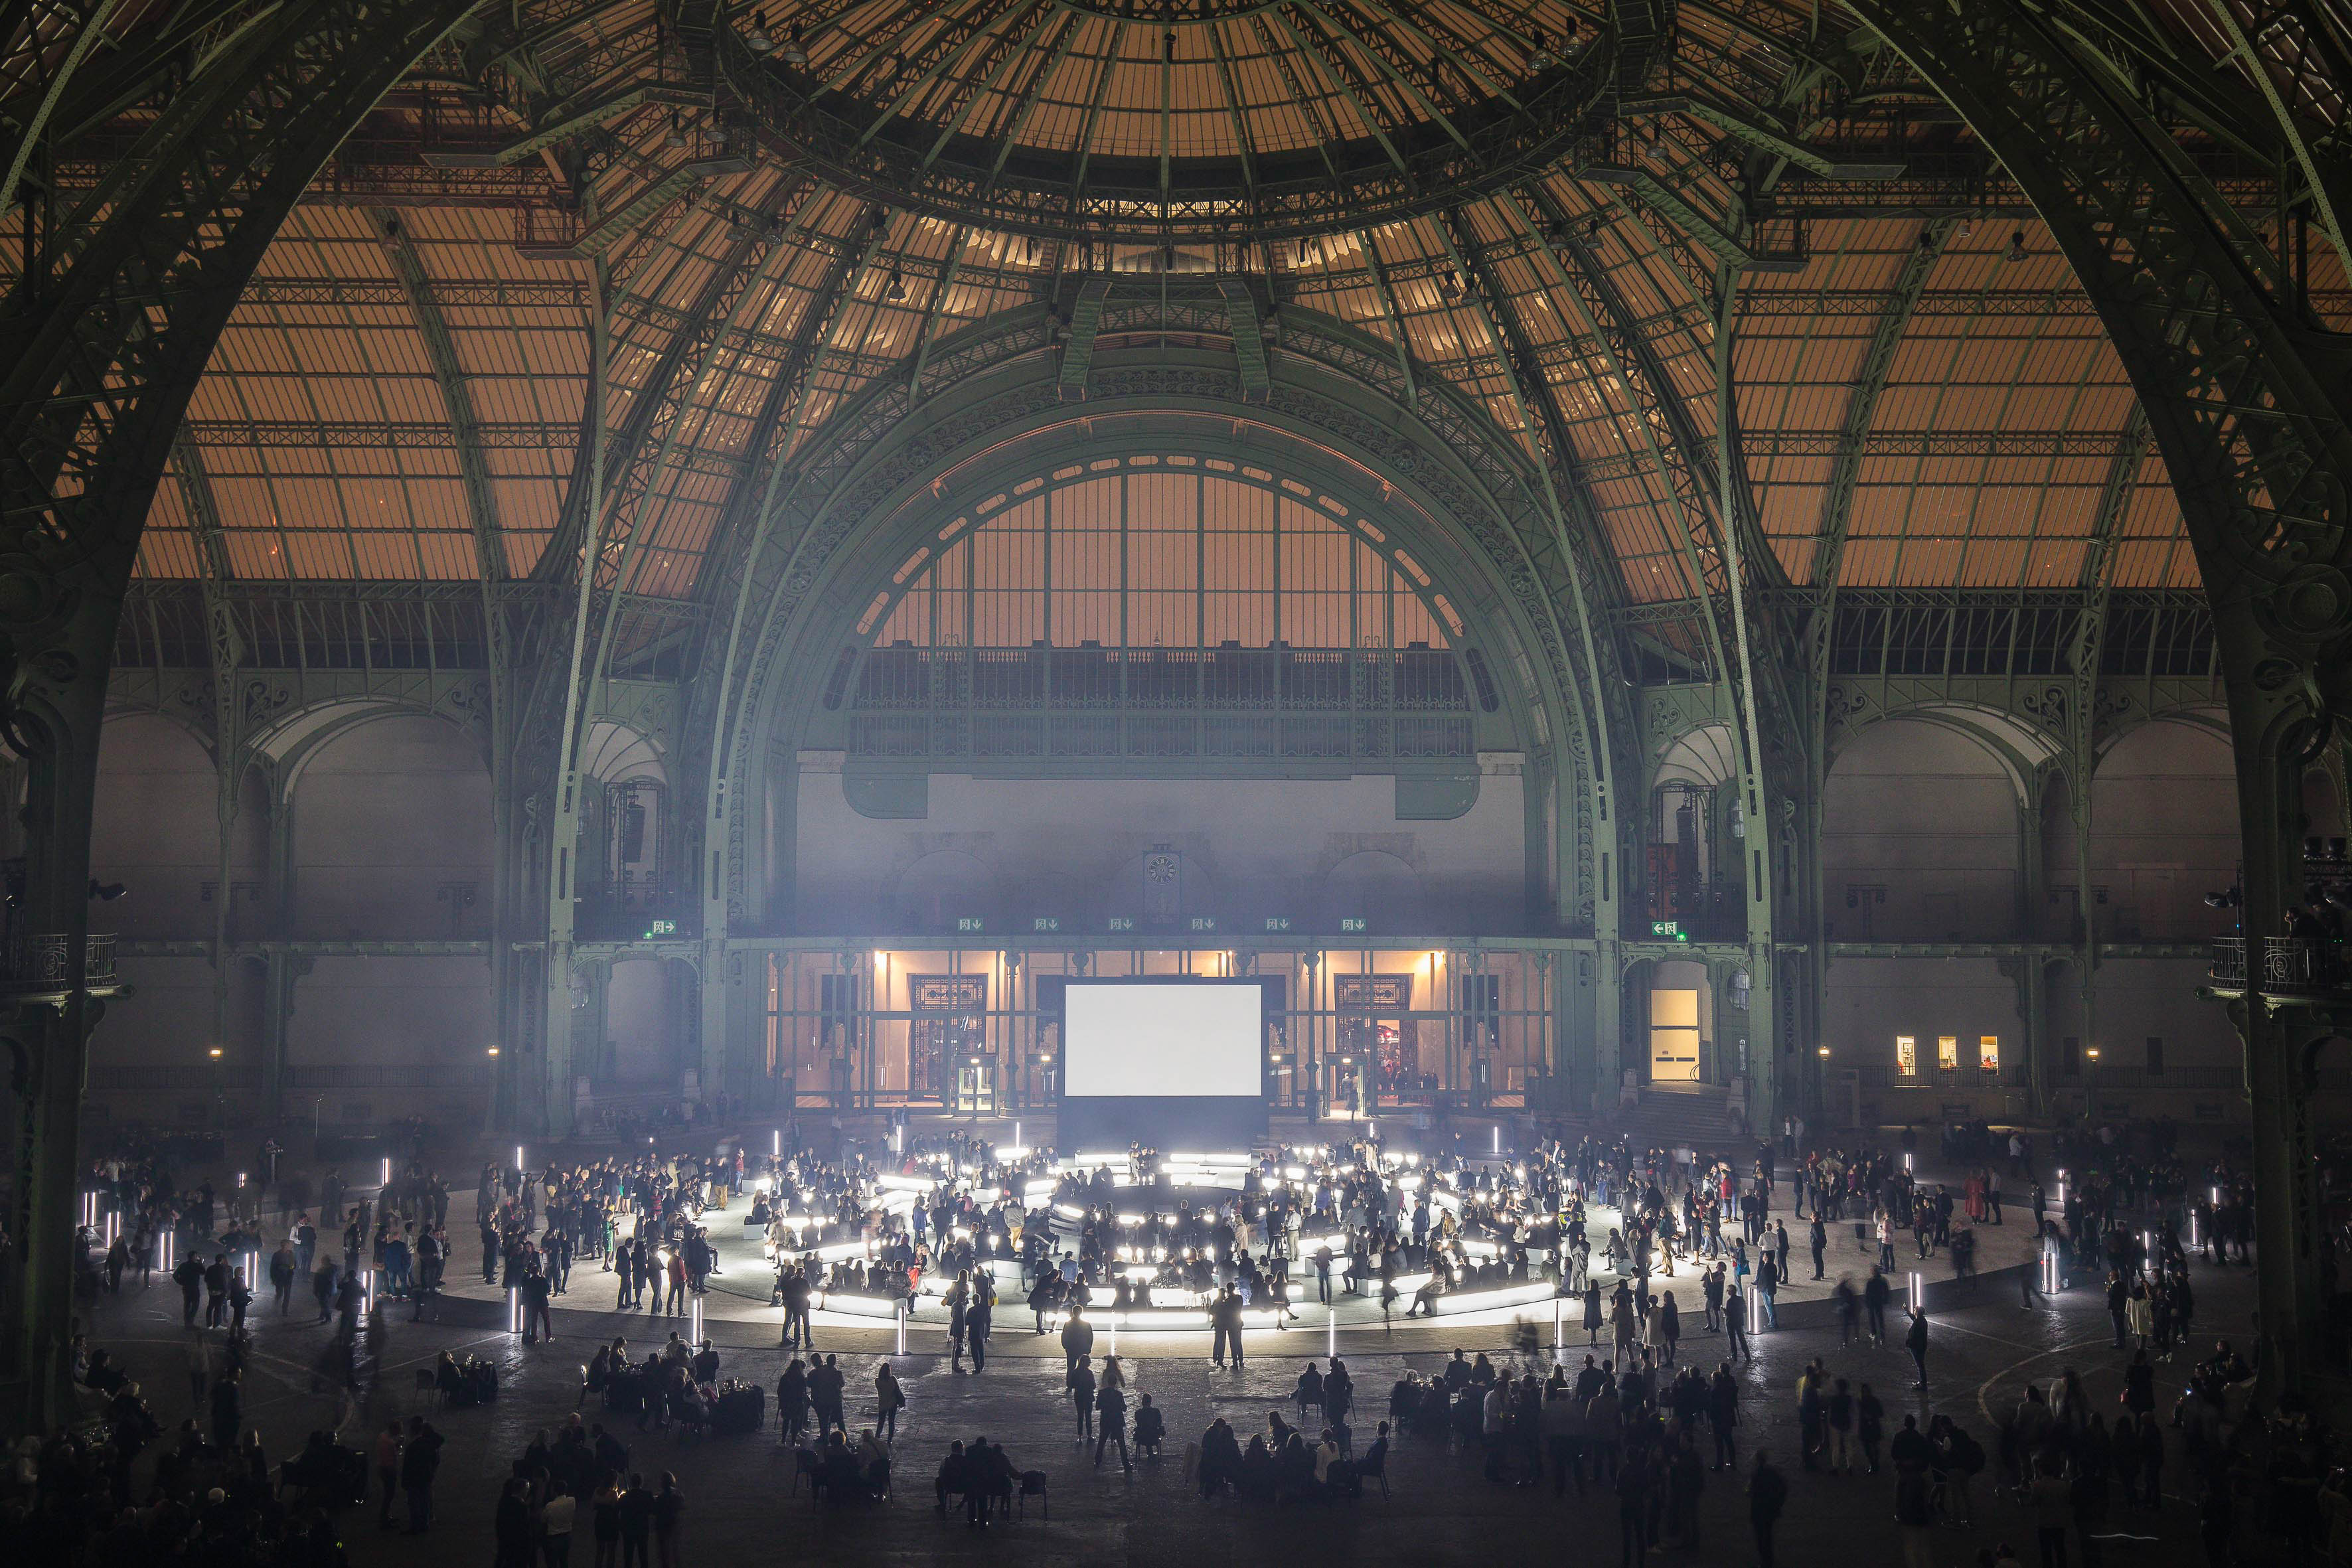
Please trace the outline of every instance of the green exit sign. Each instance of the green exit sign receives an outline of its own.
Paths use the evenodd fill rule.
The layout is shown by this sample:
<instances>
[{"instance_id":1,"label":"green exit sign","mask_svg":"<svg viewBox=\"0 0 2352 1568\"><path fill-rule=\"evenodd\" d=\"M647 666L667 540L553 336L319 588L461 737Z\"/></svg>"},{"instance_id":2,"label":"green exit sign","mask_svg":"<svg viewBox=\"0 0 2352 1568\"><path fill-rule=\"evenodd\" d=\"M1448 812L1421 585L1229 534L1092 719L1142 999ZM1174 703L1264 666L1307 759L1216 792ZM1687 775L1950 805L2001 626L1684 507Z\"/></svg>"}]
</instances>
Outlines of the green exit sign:
<instances>
[{"instance_id":1,"label":"green exit sign","mask_svg":"<svg viewBox=\"0 0 2352 1568\"><path fill-rule=\"evenodd\" d=\"M646 940L676 935L678 929L677 921L657 919L649 921L646 935Z\"/></svg>"},{"instance_id":2,"label":"green exit sign","mask_svg":"<svg viewBox=\"0 0 2352 1568\"><path fill-rule=\"evenodd\" d=\"M1652 937L1685 942L1689 941L1688 935L1681 931L1677 921L1653 921L1650 924Z\"/></svg>"},{"instance_id":3,"label":"green exit sign","mask_svg":"<svg viewBox=\"0 0 2352 1568\"><path fill-rule=\"evenodd\" d=\"M1362 917L1342 917L1339 922L1339 929L1344 933L1357 933L1365 932L1368 929L1367 920Z\"/></svg>"}]
</instances>

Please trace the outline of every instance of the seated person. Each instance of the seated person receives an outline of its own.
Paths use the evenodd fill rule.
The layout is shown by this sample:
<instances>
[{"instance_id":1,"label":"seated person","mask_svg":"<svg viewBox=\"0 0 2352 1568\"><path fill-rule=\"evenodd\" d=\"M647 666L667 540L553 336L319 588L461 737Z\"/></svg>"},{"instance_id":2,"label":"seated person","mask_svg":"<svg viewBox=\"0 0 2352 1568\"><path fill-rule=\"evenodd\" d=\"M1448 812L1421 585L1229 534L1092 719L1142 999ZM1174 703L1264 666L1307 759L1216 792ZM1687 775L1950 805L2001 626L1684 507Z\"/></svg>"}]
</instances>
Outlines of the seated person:
<instances>
[{"instance_id":1,"label":"seated person","mask_svg":"<svg viewBox=\"0 0 2352 1568\"><path fill-rule=\"evenodd\" d=\"M949 1496L962 1494L971 1483L966 1462L964 1445L960 1439L952 1442L934 1478L935 1511L942 1515L946 1513Z\"/></svg>"},{"instance_id":2,"label":"seated person","mask_svg":"<svg viewBox=\"0 0 2352 1568\"><path fill-rule=\"evenodd\" d=\"M1155 1458L1160 1458L1166 1433L1163 1413L1153 1404L1150 1394L1143 1394L1133 1419L1133 1434L1138 1454Z\"/></svg>"}]
</instances>

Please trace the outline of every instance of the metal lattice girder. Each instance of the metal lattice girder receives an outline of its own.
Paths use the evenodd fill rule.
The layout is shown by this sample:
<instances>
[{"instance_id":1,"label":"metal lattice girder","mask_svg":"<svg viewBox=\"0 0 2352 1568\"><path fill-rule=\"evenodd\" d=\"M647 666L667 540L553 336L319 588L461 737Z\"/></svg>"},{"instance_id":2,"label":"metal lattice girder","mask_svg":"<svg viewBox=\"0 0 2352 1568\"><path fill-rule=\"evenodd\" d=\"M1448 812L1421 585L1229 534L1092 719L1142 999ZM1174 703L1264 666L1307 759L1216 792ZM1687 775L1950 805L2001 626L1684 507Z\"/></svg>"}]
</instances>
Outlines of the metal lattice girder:
<instances>
[{"instance_id":1,"label":"metal lattice girder","mask_svg":"<svg viewBox=\"0 0 2352 1568\"><path fill-rule=\"evenodd\" d=\"M1087 376L1105 305L1114 281L1108 273L1095 273L1085 278L1071 309L1058 379L1061 397L1066 401L1080 401L1086 396Z\"/></svg>"},{"instance_id":2,"label":"metal lattice girder","mask_svg":"<svg viewBox=\"0 0 2352 1568\"><path fill-rule=\"evenodd\" d=\"M1222 279L1218 288L1224 298L1245 402L1263 402L1269 395L1271 384L1265 342L1255 299L1246 280L1237 278Z\"/></svg>"},{"instance_id":3,"label":"metal lattice girder","mask_svg":"<svg viewBox=\"0 0 2352 1568\"><path fill-rule=\"evenodd\" d=\"M2275 935L2295 880L2303 773L2352 703L2352 360L2298 318L2290 280L2257 234L2210 192L2141 102L2052 18L2015 0L1946 7L1843 0L1954 108L2031 197L2108 329L2178 492L2185 529L2211 600L2239 777L2247 937ZM2265 1374L2274 1384L2299 1376L2320 1357L2323 1317L2306 1068L2288 1027L2252 996L2232 1007L2244 1039L2254 1136Z\"/></svg>"},{"instance_id":4,"label":"metal lattice girder","mask_svg":"<svg viewBox=\"0 0 2352 1568\"><path fill-rule=\"evenodd\" d=\"M2219 603L2272 596L2309 574L2352 571L2352 384L2342 349L2296 321L2287 285L2265 247L2189 173L2136 102L2112 92L2103 74L2074 60L2060 29L2013 3L1968 7L1964 16L1893 8L1876 0L1845 0L1948 97L2031 194L2114 340L2174 480L2208 585ZM2303 628L2278 627L2314 650L2340 614L2352 616L2352 587L2336 606Z\"/></svg>"},{"instance_id":5,"label":"metal lattice girder","mask_svg":"<svg viewBox=\"0 0 2352 1568\"><path fill-rule=\"evenodd\" d=\"M713 37L718 27L723 25L726 7L724 0L662 0L661 11L685 58L687 83L708 100L717 79Z\"/></svg>"},{"instance_id":6,"label":"metal lattice girder","mask_svg":"<svg viewBox=\"0 0 2352 1568\"><path fill-rule=\"evenodd\" d=\"M0 621L16 635L20 658L63 621L70 582L109 590L127 578L142 521L184 404L247 278L289 207L375 100L448 31L467 7L450 1L386 8L348 0L288 5L255 25L150 122L135 150L53 237L50 276L19 287L0 326L0 506L16 560L0 597Z\"/></svg>"},{"instance_id":7,"label":"metal lattice girder","mask_svg":"<svg viewBox=\"0 0 2352 1568\"><path fill-rule=\"evenodd\" d=\"M533 156L572 137L649 103L680 109L698 107L697 96L690 88L678 84L646 80L555 106L530 132L498 148L492 157L498 164L512 164Z\"/></svg>"},{"instance_id":8,"label":"metal lattice girder","mask_svg":"<svg viewBox=\"0 0 2352 1568\"><path fill-rule=\"evenodd\" d=\"M43 140L74 76L100 43L121 0L13 0L0 11L0 114L9 121L15 143L5 170L0 172L0 214L12 208L19 184Z\"/></svg>"},{"instance_id":9,"label":"metal lattice girder","mask_svg":"<svg viewBox=\"0 0 2352 1568\"><path fill-rule=\"evenodd\" d=\"M1758 255L1743 242L1734 237L1715 216L1700 210L1691 200L1645 169L1593 162L1580 164L1576 171L1577 178L1597 184L1623 188L1638 195L1643 201L1672 219L1678 232L1720 260L1739 268L1757 264Z\"/></svg>"},{"instance_id":10,"label":"metal lattice girder","mask_svg":"<svg viewBox=\"0 0 2352 1568\"><path fill-rule=\"evenodd\" d=\"M1840 445L1823 496L1819 544L1811 575L1815 584L1833 585L1837 583L1866 439L1870 436L1877 402L1914 311L1954 226L1948 220L1937 220L1922 230L1920 241L1909 251L1893 290L1885 300L1871 342L1853 384L1840 434Z\"/></svg>"},{"instance_id":11,"label":"metal lattice girder","mask_svg":"<svg viewBox=\"0 0 2352 1568\"><path fill-rule=\"evenodd\" d=\"M547 249L570 259L592 259L601 257L634 235L649 217L690 190L706 174L739 170L731 161L718 161L715 165L691 163L665 172L657 178L646 182L625 200L602 211L595 221L568 242ZM525 254L531 254L537 247L522 247Z\"/></svg>"},{"instance_id":12,"label":"metal lattice girder","mask_svg":"<svg viewBox=\"0 0 2352 1568\"><path fill-rule=\"evenodd\" d=\"M2208 0L2209 7L2247 72L2264 96L2293 159L2300 168L2317 216L2346 266L2352 267L2352 250L2347 243L2347 202L2352 202L2352 39L2347 37L2352 18L2339 11L2331 16L2327 0Z\"/></svg>"},{"instance_id":13,"label":"metal lattice girder","mask_svg":"<svg viewBox=\"0 0 2352 1568\"><path fill-rule=\"evenodd\" d=\"M591 568L596 586L611 586L636 505L651 478L656 447L680 414L704 357L717 341L765 250L759 236L744 230L731 237L727 252L715 262L699 294L664 342L659 359L646 374L622 423L612 431L605 445L607 458L619 476L604 497L604 516L593 521L594 561ZM593 442L583 440L559 525L536 574L568 577L580 552L588 501L588 473ZM793 189L778 221L796 222L816 188L804 181Z\"/></svg>"},{"instance_id":14,"label":"metal lattice girder","mask_svg":"<svg viewBox=\"0 0 2352 1568\"><path fill-rule=\"evenodd\" d=\"M1571 264L1559 268L1589 330L1603 340L1619 384L1632 405L1633 422L1674 496L1673 518L1685 542L1685 564L1710 596L1721 605L1731 589L1722 549L1715 535L1717 483L1707 446L1675 383L1602 264L1578 231L1539 199L1535 216L1546 225L1559 224L1559 248ZM1750 558L1761 562L1769 552L1751 548Z\"/></svg>"},{"instance_id":15,"label":"metal lattice girder","mask_svg":"<svg viewBox=\"0 0 2352 1568\"><path fill-rule=\"evenodd\" d=\"M1683 91L1622 100L1621 111L1630 117L1680 112L1708 122L1745 142L1776 155L1799 167L1828 179L1874 183L1900 178L1906 166L1901 162L1855 162L1814 146L1789 132L1770 123L1760 111L1726 104L1706 96Z\"/></svg>"}]
</instances>

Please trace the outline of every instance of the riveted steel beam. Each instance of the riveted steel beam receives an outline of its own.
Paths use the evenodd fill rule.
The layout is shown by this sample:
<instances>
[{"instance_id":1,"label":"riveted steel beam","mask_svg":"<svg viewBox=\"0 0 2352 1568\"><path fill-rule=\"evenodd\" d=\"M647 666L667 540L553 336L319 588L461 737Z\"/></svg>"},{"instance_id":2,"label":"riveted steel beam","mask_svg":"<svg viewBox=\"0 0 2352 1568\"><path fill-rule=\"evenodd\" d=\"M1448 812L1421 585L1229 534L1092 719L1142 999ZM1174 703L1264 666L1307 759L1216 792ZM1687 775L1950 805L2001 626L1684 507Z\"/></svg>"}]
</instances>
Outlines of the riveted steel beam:
<instances>
[{"instance_id":1,"label":"riveted steel beam","mask_svg":"<svg viewBox=\"0 0 2352 1568\"><path fill-rule=\"evenodd\" d=\"M384 92L449 32L468 7L453 0L387 7L352 0L310 0L260 17L147 121L130 157L64 218L0 315L0 522L18 543L0 578L0 621L9 668L0 722L38 784L26 804L28 843L22 916L30 929L65 931L70 990L33 1044L37 1065L20 1095L28 1130L12 1221L24 1263L0 1331L0 1379L30 1392L23 1425L47 1425L65 1408L78 1111L86 1041L100 1006L87 985L88 868L98 733L120 606L177 424L242 288L303 188Z\"/></svg>"},{"instance_id":2,"label":"riveted steel beam","mask_svg":"<svg viewBox=\"0 0 2352 1568\"><path fill-rule=\"evenodd\" d=\"M2340 651L2352 634L2352 374L2341 347L2308 329L2294 304L2293 281L2259 236L2211 192L2142 102L2053 17L2013 0L1956 8L1842 0L1956 110L2031 197L2107 326L2179 496L2184 523L2211 598L2239 772L2247 938L2277 936L2298 867L2301 775L2352 707L2352 665ZM2298 1037L2263 1005L2258 983L2231 1008L2244 1040L2253 1113L2265 1379L2284 1387L2317 1364L2323 1352L2314 1141Z\"/></svg>"}]
</instances>

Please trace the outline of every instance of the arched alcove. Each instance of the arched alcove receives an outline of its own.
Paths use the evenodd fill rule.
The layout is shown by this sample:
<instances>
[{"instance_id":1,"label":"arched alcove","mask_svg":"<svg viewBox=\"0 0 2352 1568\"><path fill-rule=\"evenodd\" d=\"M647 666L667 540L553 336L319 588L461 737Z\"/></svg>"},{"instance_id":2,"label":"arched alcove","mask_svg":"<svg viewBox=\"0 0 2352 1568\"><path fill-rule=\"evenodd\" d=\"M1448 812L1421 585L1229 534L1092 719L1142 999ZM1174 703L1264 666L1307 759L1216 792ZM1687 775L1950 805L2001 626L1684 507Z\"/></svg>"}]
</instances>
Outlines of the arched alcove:
<instances>
[{"instance_id":1,"label":"arched alcove","mask_svg":"<svg viewBox=\"0 0 2352 1568\"><path fill-rule=\"evenodd\" d=\"M1824 789L1822 842L1826 922L1833 940L1932 942L1993 939L2012 929L2019 867L2018 793L2012 771L1992 749L1966 733L1925 720L1901 719L1866 728L1834 758Z\"/></svg>"},{"instance_id":2,"label":"arched alcove","mask_svg":"<svg viewBox=\"0 0 2352 1568\"><path fill-rule=\"evenodd\" d=\"M609 1079L595 1085L599 1092L642 1093L663 1097L684 1094L684 1074L698 1061L698 980L691 964L670 959L632 956L614 961L607 982L604 1018Z\"/></svg>"},{"instance_id":3,"label":"arched alcove","mask_svg":"<svg viewBox=\"0 0 2352 1568\"><path fill-rule=\"evenodd\" d=\"M2217 917L2202 904L2204 895L2234 883L2240 849L2235 771L2228 740L2201 725L2165 721L2140 726L2124 734L2100 756L2093 780L2090 854L2093 890L2090 903L2103 942L2197 941L2213 933Z\"/></svg>"},{"instance_id":4,"label":"arched alcove","mask_svg":"<svg viewBox=\"0 0 2352 1568\"><path fill-rule=\"evenodd\" d=\"M92 910L95 929L110 929L128 940L210 935L218 874L217 772L211 754L188 727L157 713L122 712L110 717L101 732L91 840L91 877L102 884L122 884L125 896Z\"/></svg>"},{"instance_id":5,"label":"arched alcove","mask_svg":"<svg viewBox=\"0 0 2352 1568\"><path fill-rule=\"evenodd\" d=\"M293 789L293 921L302 931L339 939L480 939L488 936L492 840L489 776L475 742L452 723L421 714L374 715L332 733L300 760Z\"/></svg>"}]
</instances>

